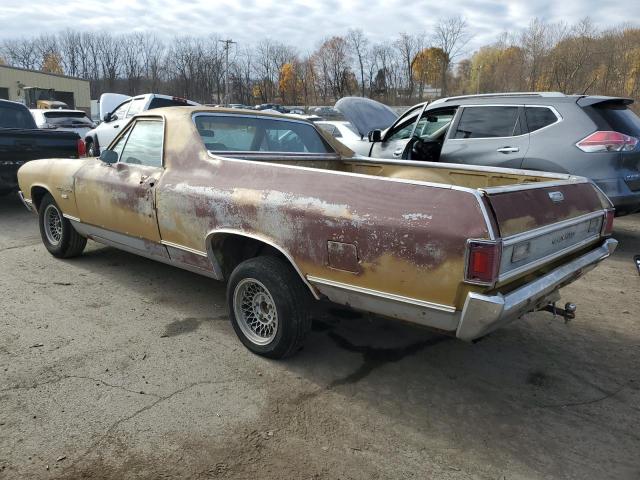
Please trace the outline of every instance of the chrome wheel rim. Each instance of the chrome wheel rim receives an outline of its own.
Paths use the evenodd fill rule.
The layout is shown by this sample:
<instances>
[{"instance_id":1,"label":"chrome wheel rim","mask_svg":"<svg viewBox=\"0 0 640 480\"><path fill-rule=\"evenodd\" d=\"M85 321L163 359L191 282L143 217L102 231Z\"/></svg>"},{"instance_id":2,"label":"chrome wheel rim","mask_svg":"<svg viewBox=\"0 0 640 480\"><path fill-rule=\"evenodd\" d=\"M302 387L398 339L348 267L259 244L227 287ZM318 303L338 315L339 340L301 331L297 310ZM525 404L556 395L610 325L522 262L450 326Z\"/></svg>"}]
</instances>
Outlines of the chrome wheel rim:
<instances>
[{"instance_id":1,"label":"chrome wheel rim","mask_svg":"<svg viewBox=\"0 0 640 480\"><path fill-rule=\"evenodd\" d=\"M243 334L253 343L257 345L267 345L275 338L278 328L278 316L274 300L267 288L258 280L251 278L247 278L242 280L236 285L233 296L233 307L236 320Z\"/></svg>"},{"instance_id":2,"label":"chrome wheel rim","mask_svg":"<svg viewBox=\"0 0 640 480\"><path fill-rule=\"evenodd\" d=\"M53 246L58 246L61 240L63 231L62 224L62 218L60 213L56 206L49 204L45 209L43 217L45 235L49 243Z\"/></svg>"}]
</instances>

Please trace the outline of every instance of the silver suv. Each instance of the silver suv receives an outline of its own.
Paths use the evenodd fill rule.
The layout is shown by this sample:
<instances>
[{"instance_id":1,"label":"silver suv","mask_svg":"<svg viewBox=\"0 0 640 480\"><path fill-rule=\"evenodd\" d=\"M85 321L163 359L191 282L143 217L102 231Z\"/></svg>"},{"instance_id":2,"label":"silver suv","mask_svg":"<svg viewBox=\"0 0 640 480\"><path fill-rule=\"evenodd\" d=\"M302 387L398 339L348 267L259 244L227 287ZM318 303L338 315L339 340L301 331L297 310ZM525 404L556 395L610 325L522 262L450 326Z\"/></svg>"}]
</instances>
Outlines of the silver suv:
<instances>
[{"instance_id":1,"label":"silver suv","mask_svg":"<svg viewBox=\"0 0 640 480\"><path fill-rule=\"evenodd\" d=\"M517 168L573 174L592 178L614 203L618 216L640 211L640 119L629 107L634 101L626 98L579 95L566 95L556 92L535 92L528 93L486 94L445 98L412 107L385 129L364 132L356 125L358 118L368 120L360 125L365 130L375 120L373 112L380 111L379 104L371 109L369 115L360 100L355 118L349 116L357 109L341 108L345 116L369 139L347 145L358 153L377 158L392 158Z\"/></svg>"}]
</instances>

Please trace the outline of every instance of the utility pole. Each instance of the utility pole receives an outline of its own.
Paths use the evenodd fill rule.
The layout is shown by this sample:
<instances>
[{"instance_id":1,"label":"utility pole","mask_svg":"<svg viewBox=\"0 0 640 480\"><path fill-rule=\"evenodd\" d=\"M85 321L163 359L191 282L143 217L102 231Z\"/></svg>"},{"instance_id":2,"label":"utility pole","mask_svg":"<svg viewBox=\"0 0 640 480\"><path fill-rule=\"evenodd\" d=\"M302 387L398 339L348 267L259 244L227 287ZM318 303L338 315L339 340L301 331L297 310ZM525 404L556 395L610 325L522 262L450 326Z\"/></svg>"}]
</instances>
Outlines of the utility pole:
<instances>
[{"instance_id":1,"label":"utility pole","mask_svg":"<svg viewBox=\"0 0 640 480\"><path fill-rule=\"evenodd\" d=\"M227 39L218 41L225 44L225 53L226 57L225 68L225 85L224 102L223 102L225 106L229 104L229 49L231 44L238 43L231 39Z\"/></svg>"}]
</instances>

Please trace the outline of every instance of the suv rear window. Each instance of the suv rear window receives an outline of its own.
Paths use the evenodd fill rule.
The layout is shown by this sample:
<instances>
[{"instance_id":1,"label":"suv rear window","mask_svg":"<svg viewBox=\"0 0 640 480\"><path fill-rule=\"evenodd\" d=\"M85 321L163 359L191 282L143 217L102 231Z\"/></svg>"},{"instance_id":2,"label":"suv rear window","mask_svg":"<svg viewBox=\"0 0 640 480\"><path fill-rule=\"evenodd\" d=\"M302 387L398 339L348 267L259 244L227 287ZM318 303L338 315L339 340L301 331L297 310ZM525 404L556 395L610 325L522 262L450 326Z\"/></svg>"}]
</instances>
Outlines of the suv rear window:
<instances>
[{"instance_id":1,"label":"suv rear window","mask_svg":"<svg viewBox=\"0 0 640 480\"><path fill-rule=\"evenodd\" d=\"M92 126L93 123L84 112L75 112L53 111L46 111L44 115L48 123L54 125L69 125Z\"/></svg>"},{"instance_id":2,"label":"suv rear window","mask_svg":"<svg viewBox=\"0 0 640 480\"><path fill-rule=\"evenodd\" d=\"M464 107L462 114L455 131L453 138L458 139L508 137L513 136L517 125L519 106L487 106L473 107Z\"/></svg>"},{"instance_id":3,"label":"suv rear window","mask_svg":"<svg viewBox=\"0 0 640 480\"><path fill-rule=\"evenodd\" d=\"M551 109L544 107L525 107L525 114L529 132L533 132L540 129L555 123L558 119Z\"/></svg>"},{"instance_id":4,"label":"suv rear window","mask_svg":"<svg viewBox=\"0 0 640 480\"><path fill-rule=\"evenodd\" d=\"M155 97L151 101L148 109L152 109L165 107L176 106L185 106L189 104L185 100L177 98L171 99L167 98Z\"/></svg>"},{"instance_id":5,"label":"suv rear window","mask_svg":"<svg viewBox=\"0 0 640 480\"><path fill-rule=\"evenodd\" d=\"M604 129L611 130L636 137L640 136L640 118L631 110L625 105L618 103L601 103L585 108L596 123L600 129Z\"/></svg>"}]
</instances>

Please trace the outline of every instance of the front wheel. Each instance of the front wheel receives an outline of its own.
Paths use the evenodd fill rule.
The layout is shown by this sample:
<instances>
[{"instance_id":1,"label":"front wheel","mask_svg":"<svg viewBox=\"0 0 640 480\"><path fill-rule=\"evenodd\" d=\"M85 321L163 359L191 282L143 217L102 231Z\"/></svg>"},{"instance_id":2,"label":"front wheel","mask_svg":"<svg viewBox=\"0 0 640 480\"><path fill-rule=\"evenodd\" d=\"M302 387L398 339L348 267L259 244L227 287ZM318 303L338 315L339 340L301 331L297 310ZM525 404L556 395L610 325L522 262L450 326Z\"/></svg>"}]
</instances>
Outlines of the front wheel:
<instances>
[{"instance_id":1,"label":"front wheel","mask_svg":"<svg viewBox=\"0 0 640 480\"><path fill-rule=\"evenodd\" d=\"M80 255L86 246L87 239L76 232L69 220L65 218L53 198L50 194L46 194L43 198L38 209L40 231L42 240L48 251L54 256L60 258L70 258Z\"/></svg>"},{"instance_id":2,"label":"front wheel","mask_svg":"<svg viewBox=\"0 0 640 480\"><path fill-rule=\"evenodd\" d=\"M257 354L271 358L283 358L294 354L300 349L311 327L311 318L309 310L310 294L290 264L279 258L268 256L262 256L246 260L238 265L231 274L227 290L227 297L232 325L239 338L248 349Z\"/></svg>"},{"instance_id":3,"label":"front wheel","mask_svg":"<svg viewBox=\"0 0 640 480\"><path fill-rule=\"evenodd\" d=\"M90 157L96 157L100 155L99 150L99 148L97 144L97 140L93 139L94 140L87 140L87 156Z\"/></svg>"}]
</instances>

